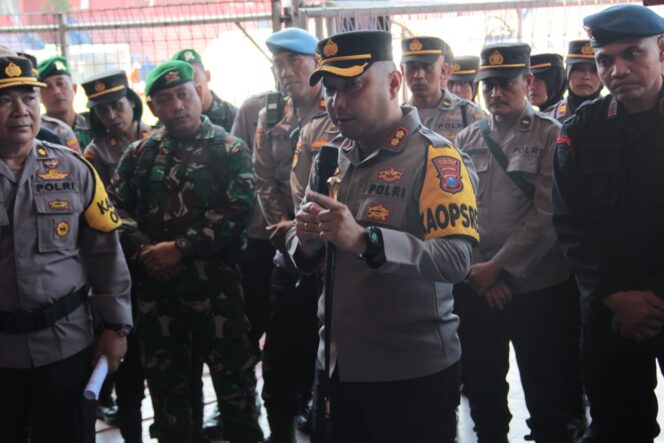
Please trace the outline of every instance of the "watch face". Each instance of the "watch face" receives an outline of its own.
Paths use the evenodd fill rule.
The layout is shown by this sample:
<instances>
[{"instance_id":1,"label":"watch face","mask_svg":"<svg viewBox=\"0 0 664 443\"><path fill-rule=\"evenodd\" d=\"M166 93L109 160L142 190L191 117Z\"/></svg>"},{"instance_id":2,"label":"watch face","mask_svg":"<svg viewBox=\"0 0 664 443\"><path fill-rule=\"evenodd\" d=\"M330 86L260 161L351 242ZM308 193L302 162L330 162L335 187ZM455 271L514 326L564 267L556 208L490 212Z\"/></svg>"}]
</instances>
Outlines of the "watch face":
<instances>
[{"instance_id":1,"label":"watch face","mask_svg":"<svg viewBox=\"0 0 664 443\"><path fill-rule=\"evenodd\" d=\"M369 232L369 237L372 244L377 245L379 242L379 235L376 229L370 229Z\"/></svg>"}]
</instances>

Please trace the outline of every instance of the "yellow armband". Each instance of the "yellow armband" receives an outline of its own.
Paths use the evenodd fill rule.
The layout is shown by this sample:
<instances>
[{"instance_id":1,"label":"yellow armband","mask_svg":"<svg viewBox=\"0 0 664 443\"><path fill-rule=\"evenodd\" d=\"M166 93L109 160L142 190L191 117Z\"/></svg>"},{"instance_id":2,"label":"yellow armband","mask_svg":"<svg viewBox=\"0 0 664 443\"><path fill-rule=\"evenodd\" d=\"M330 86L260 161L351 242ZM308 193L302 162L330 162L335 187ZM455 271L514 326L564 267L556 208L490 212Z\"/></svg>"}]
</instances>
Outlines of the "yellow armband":
<instances>
[{"instance_id":1,"label":"yellow armband","mask_svg":"<svg viewBox=\"0 0 664 443\"><path fill-rule=\"evenodd\" d=\"M95 169L87 160L83 159L94 176L94 193L91 202L85 210L84 215L88 225L95 230L108 233L113 231L121 226L121 220L115 209L110 202L103 183Z\"/></svg>"},{"instance_id":2,"label":"yellow armband","mask_svg":"<svg viewBox=\"0 0 664 443\"><path fill-rule=\"evenodd\" d=\"M466 167L459 152L451 146L435 147L430 145L427 150L427 162L424 180L419 205L419 211L424 231L424 238L428 239L459 235L468 236L478 243L479 239L477 208L475 193Z\"/></svg>"}]
</instances>

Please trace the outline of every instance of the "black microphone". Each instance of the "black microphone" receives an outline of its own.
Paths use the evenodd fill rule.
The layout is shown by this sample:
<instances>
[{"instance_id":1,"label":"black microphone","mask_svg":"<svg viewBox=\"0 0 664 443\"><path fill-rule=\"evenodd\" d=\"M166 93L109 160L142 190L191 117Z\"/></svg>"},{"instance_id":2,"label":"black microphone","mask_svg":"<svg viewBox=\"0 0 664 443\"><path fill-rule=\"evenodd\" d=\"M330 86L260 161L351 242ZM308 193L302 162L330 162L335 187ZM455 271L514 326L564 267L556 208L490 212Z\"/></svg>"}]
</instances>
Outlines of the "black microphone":
<instances>
[{"instance_id":1,"label":"black microphone","mask_svg":"<svg viewBox=\"0 0 664 443\"><path fill-rule=\"evenodd\" d=\"M328 187L327 180L334 175L338 165L338 150L335 146L324 145L319 152L317 159L317 174L318 180L316 186L316 192L326 195L328 195Z\"/></svg>"}]
</instances>

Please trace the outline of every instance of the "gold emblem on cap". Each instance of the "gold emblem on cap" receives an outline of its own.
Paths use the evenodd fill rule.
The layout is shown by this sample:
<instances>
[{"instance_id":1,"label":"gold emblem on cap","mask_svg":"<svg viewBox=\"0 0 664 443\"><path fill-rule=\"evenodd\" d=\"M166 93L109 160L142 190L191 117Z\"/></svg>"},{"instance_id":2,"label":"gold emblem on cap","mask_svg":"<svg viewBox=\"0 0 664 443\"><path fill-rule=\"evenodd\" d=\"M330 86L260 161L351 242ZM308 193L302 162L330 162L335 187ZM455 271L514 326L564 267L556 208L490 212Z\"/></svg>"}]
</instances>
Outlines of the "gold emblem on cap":
<instances>
[{"instance_id":1,"label":"gold emblem on cap","mask_svg":"<svg viewBox=\"0 0 664 443\"><path fill-rule=\"evenodd\" d=\"M591 47L589 43L586 43L581 49L581 54L586 55L594 55L594 51Z\"/></svg>"},{"instance_id":2,"label":"gold emblem on cap","mask_svg":"<svg viewBox=\"0 0 664 443\"><path fill-rule=\"evenodd\" d=\"M423 46L421 42L417 39L413 39L410 44L409 47L410 51L421 51L423 48Z\"/></svg>"},{"instance_id":3,"label":"gold emblem on cap","mask_svg":"<svg viewBox=\"0 0 664 443\"><path fill-rule=\"evenodd\" d=\"M454 65L453 63L452 70L453 72L457 72L461 71L461 67L460 64L456 63Z\"/></svg>"},{"instance_id":4,"label":"gold emblem on cap","mask_svg":"<svg viewBox=\"0 0 664 443\"><path fill-rule=\"evenodd\" d=\"M96 92L101 92L105 90L106 89L106 85L102 82L101 81L97 81L95 84L94 88Z\"/></svg>"},{"instance_id":5,"label":"gold emblem on cap","mask_svg":"<svg viewBox=\"0 0 664 443\"><path fill-rule=\"evenodd\" d=\"M504 60L504 58L501 53L497 50L493 52L489 58L489 61L491 65L499 65L503 64Z\"/></svg>"},{"instance_id":6,"label":"gold emblem on cap","mask_svg":"<svg viewBox=\"0 0 664 443\"><path fill-rule=\"evenodd\" d=\"M59 60L56 60L55 63L55 68L59 71L64 71L66 70L65 66L63 62Z\"/></svg>"},{"instance_id":7,"label":"gold emblem on cap","mask_svg":"<svg viewBox=\"0 0 664 443\"><path fill-rule=\"evenodd\" d=\"M330 39L331 40L328 40L323 49L323 55L326 57L330 57L335 56L338 52L338 45Z\"/></svg>"},{"instance_id":8,"label":"gold emblem on cap","mask_svg":"<svg viewBox=\"0 0 664 443\"><path fill-rule=\"evenodd\" d=\"M13 63L9 63L5 69L5 72L8 77L16 77L21 76L22 72L21 68L17 65Z\"/></svg>"},{"instance_id":9,"label":"gold emblem on cap","mask_svg":"<svg viewBox=\"0 0 664 443\"><path fill-rule=\"evenodd\" d=\"M187 51L184 53L184 57L186 61L196 60L195 59L195 57L192 51Z\"/></svg>"},{"instance_id":10,"label":"gold emblem on cap","mask_svg":"<svg viewBox=\"0 0 664 443\"><path fill-rule=\"evenodd\" d=\"M167 84L169 84L173 82L181 80L181 78L178 72L176 71L170 71L167 75L166 73L165 80Z\"/></svg>"}]
</instances>

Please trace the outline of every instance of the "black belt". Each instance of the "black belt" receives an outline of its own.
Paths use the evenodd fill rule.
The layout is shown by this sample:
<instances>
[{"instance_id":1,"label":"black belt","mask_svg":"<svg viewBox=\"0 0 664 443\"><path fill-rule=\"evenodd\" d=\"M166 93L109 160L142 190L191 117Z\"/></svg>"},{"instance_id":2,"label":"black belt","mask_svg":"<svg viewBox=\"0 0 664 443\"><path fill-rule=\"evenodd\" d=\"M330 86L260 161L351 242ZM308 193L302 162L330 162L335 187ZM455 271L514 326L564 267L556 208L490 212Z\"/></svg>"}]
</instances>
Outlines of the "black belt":
<instances>
[{"instance_id":1,"label":"black belt","mask_svg":"<svg viewBox=\"0 0 664 443\"><path fill-rule=\"evenodd\" d=\"M51 326L64 317L70 314L82 304L87 297L87 289L84 287L65 296L43 309L35 311L23 312L0 312L0 332L7 333L25 333L41 330Z\"/></svg>"}]
</instances>

